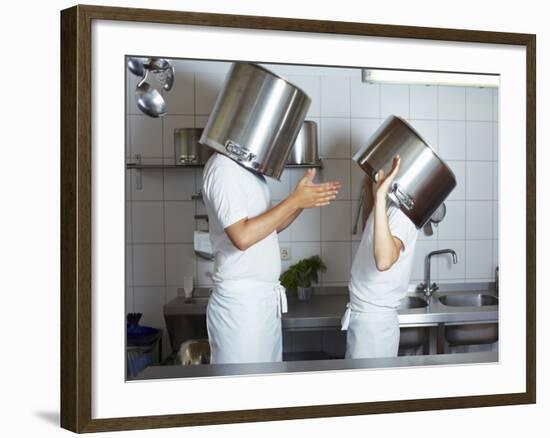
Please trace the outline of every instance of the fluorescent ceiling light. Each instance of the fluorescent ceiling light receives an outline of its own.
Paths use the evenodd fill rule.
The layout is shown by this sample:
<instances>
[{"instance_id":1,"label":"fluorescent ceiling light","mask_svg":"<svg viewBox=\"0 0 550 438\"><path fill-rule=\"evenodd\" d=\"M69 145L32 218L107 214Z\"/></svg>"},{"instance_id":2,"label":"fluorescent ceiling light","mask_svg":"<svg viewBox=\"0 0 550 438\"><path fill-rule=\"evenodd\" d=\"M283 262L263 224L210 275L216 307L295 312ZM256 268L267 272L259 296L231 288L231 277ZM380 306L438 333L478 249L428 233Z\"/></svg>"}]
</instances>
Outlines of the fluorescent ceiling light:
<instances>
[{"instance_id":1,"label":"fluorescent ceiling light","mask_svg":"<svg viewBox=\"0 0 550 438\"><path fill-rule=\"evenodd\" d=\"M420 71L397 70L375 69L362 69L362 81L369 83L392 83L413 84L436 85L461 86L494 87L499 87L499 76L490 74L451 73L442 72Z\"/></svg>"}]
</instances>

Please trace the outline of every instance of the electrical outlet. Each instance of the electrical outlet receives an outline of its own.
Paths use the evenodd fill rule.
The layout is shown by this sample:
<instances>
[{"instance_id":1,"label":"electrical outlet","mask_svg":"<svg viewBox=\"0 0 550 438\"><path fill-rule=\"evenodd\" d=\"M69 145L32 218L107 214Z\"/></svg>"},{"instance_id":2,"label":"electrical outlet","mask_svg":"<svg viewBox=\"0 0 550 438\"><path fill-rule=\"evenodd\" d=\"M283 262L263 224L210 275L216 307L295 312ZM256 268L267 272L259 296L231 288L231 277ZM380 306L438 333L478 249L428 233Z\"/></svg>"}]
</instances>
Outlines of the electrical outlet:
<instances>
[{"instance_id":1,"label":"electrical outlet","mask_svg":"<svg viewBox=\"0 0 550 438\"><path fill-rule=\"evenodd\" d=\"M280 252L281 260L284 261L289 261L291 258L291 251L290 247L280 247Z\"/></svg>"}]
</instances>

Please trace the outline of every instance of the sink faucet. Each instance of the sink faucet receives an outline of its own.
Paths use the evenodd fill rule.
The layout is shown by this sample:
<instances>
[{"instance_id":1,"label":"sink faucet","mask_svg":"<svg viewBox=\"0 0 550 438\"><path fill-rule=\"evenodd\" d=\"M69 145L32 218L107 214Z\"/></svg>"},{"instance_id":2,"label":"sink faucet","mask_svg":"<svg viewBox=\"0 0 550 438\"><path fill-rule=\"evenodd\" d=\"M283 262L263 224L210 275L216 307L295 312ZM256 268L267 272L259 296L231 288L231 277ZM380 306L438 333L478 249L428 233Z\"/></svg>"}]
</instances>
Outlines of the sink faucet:
<instances>
[{"instance_id":1,"label":"sink faucet","mask_svg":"<svg viewBox=\"0 0 550 438\"><path fill-rule=\"evenodd\" d=\"M425 281L418 286L418 290L422 290L428 299L438 288L437 283L431 283L431 257L435 255L445 254L448 253L452 255L452 259L454 264L458 263L457 255L455 251L451 249L443 249L429 252L425 258Z\"/></svg>"}]
</instances>

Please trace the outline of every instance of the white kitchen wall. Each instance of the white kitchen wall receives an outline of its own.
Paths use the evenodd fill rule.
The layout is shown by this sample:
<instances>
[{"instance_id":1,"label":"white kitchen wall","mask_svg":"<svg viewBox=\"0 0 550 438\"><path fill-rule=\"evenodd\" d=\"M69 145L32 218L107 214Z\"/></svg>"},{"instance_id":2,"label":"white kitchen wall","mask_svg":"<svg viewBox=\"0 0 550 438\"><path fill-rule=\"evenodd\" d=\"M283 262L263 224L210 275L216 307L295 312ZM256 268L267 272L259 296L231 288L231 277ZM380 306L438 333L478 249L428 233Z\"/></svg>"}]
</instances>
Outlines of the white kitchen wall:
<instances>
[{"instance_id":1,"label":"white kitchen wall","mask_svg":"<svg viewBox=\"0 0 550 438\"><path fill-rule=\"evenodd\" d=\"M423 280L424 256L434 249L451 248L458 253L458 264L453 265L449 256L438 256L432 262L432 280L440 282L473 282L493 280L498 258L498 91L490 88L362 84L360 70L352 69L266 65L271 70L286 77L310 95L312 102L307 118L318 122L320 146L324 167L319 173L320 180L341 180L342 189L338 197L328 208L306 210L280 237L280 245L290 249L292 260L283 262L283 269L304 257L319 253L329 268L320 280L323 285L345 285L361 235L351 233L363 173L351 158L389 114L402 115L420 132L454 171L459 184L446 201L447 216L430 237L420 233L411 282L415 284ZM173 298L185 275L194 275L197 287L210 285L211 263L195 257L193 250L193 229L206 229L207 222L195 219L195 214L205 214L203 203L190 199L200 189L202 169L181 169L127 170L127 265L128 303L134 311L141 311L143 305L161 308L163 304ZM174 88L165 95L169 113L163 118L154 119L142 114L133 102L133 91L138 79L129 74L128 83L126 158L129 162L139 153L147 163L168 163L174 160L173 133L174 128L204 126L230 64L221 62L175 61L176 78ZM268 178L273 205L286 198L303 174L303 169L286 169L279 183Z\"/></svg>"}]
</instances>

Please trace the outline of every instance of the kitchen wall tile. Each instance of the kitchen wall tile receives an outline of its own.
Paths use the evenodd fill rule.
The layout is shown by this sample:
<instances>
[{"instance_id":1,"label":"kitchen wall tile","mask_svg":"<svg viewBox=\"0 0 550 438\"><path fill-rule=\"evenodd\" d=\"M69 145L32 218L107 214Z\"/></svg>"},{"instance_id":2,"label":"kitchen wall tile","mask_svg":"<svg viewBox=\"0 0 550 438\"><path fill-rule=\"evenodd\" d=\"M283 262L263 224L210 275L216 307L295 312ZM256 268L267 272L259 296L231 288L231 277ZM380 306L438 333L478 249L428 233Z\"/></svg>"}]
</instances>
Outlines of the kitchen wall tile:
<instances>
[{"instance_id":1,"label":"kitchen wall tile","mask_svg":"<svg viewBox=\"0 0 550 438\"><path fill-rule=\"evenodd\" d=\"M305 258L311 257L316 255L321 256L321 246L320 242L293 242L291 247L292 257L292 263L296 263Z\"/></svg>"},{"instance_id":2,"label":"kitchen wall tile","mask_svg":"<svg viewBox=\"0 0 550 438\"><path fill-rule=\"evenodd\" d=\"M493 249L490 241L482 240L470 240L466 242L466 275L468 279L490 279L493 275L493 262L492 264Z\"/></svg>"},{"instance_id":3,"label":"kitchen wall tile","mask_svg":"<svg viewBox=\"0 0 550 438\"><path fill-rule=\"evenodd\" d=\"M466 239L491 239L493 235L492 227L493 225L493 201L466 201Z\"/></svg>"},{"instance_id":4,"label":"kitchen wall tile","mask_svg":"<svg viewBox=\"0 0 550 438\"><path fill-rule=\"evenodd\" d=\"M447 200L464 200L466 195L466 163L463 161L446 161L446 162L454 173L457 183L456 187L453 190L448 196Z\"/></svg>"},{"instance_id":5,"label":"kitchen wall tile","mask_svg":"<svg viewBox=\"0 0 550 438\"><path fill-rule=\"evenodd\" d=\"M321 242L321 256L327 266L327 271L322 274L322 283L333 282L345 284L349 281L350 270L351 266L351 242Z\"/></svg>"},{"instance_id":6,"label":"kitchen wall tile","mask_svg":"<svg viewBox=\"0 0 550 438\"><path fill-rule=\"evenodd\" d=\"M493 199L498 201L499 197L499 191L500 187L499 176L499 163L497 162L493 162Z\"/></svg>"},{"instance_id":7,"label":"kitchen wall tile","mask_svg":"<svg viewBox=\"0 0 550 438\"><path fill-rule=\"evenodd\" d=\"M133 284L133 250L132 245L125 245L125 283L126 287L134 285Z\"/></svg>"},{"instance_id":8,"label":"kitchen wall tile","mask_svg":"<svg viewBox=\"0 0 550 438\"><path fill-rule=\"evenodd\" d=\"M493 240L493 259L492 257L493 263L493 267L495 268L500 265L499 252L499 240L494 239L496 240ZM496 278L494 270L493 271L493 277L491 278Z\"/></svg>"},{"instance_id":9,"label":"kitchen wall tile","mask_svg":"<svg viewBox=\"0 0 550 438\"><path fill-rule=\"evenodd\" d=\"M437 86L417 85L413 86L410 86L410 117L413 119L426 119L433 120L437 119Z\"/></svg>"},{"instance_id":10,"label":"kitchen wall tile","mask_svg":"<svg viewBox=\"0 0 550 438\"><path fill-rule=\"evenodd\" d=\"M195 221L194 217L195 213L195 201L172 201L164 203L165 219L165 241L168 243L193 243L193 239L195 227Z\"/></svg>"},{"instance_id":11,"label":"kitchen wall tile","mask_svg":"<svg viewBox=\"0 0 550 438\"><path fill-rule=\"evenodd\" d=\"M492 136L493 140L493 160L497 161L499 158L500 143L499 140L499 130L498 123L494 123L492 124L493 134Z\"/></svg>"},{"instance_id":12,"label":"kitchen wall tile","mask_svg":"<svg viewBox=\"0 0 550 438\"><path fill-rule=\"evenodd\" d=\"M290 228L291 238L293 242L302 241L320 241L321 231L321 210L318 208L313 208L309 209L304 209L302 212L291 225Z\"/></svg>"},{"instance_id":13,"label":"kitchen wall tile","mask_svg":"<svg viewBox=\"0 0 550 438\"><path fill-rule=\"evenodd\" d=\"M321 139L320 144L321 155L323 159L331 158L339 158L350 159L350 119L342 118L322 118L321 123Z\"/></svg>"},{"instance_id":14,"label":"kitchen wall tile","mask_svg":"<svg viewBox=\"0 0 550 438\"><path fill-rule=\"evenodd\" d=\"M174 129L185 128L194 128L195 120L194 116L174 116L166 115L163 119L163 157L171 159L170 162L175 162L174 133Z\"/></svg>"},{"instance_id":15,"label":"kitchen wall tile","mask_svg":"<svg viewBox=\"0 0 550 438\"><path fill-rule=\"evenodd\" d=\"M380 85L361 82L360 74L351 78L351 117L374 118L380 118Z\"/></svg>"},{"instance_id":16,"label":"kitchen wall tile","mask_svg":"<svg viewBox=\"0 0 550 438\"><path fill-rule=\"evenodd\" d=\"M176 67L174 82L171 91L163 91L163 95L167 108L167 114L173 115L180 114L191 115L195 113L195 100L194 79L194 75L192 72L178 71Z\"/></svg>"},{"instance_id":17,"label":"kitchen wall tile","mask_svg":"<svg viewBox=\"0 0 550 438\"><path fill-rule=\"evenodd\" d=\"M136 313L142 313L142 316L139 321L139 324L156 328L164 328L165 324L164 322L163 309L165 302L165 287L134 287L134 309Z\"/></svg>"},{"instance_id":18,"label":"kitchen wall tile","mask_svg":"<svg viewBox=\"0 0 550 438\"><path fill-rule=\"evenodd\" d=\"M144 169L142 170L131 170L132 185L131 187L132 193L131 197L133 201L137 201L154 200L158 201L163 200L163 169ZM141 189L137 188L139 179L141 179Z\"/></svg>"},{"instance_id":19,"label":"kitchen wall tile","mask_svg":"<svg viewBox=\"0 0 550 438\"><path fill-rule=\"evenodd\" d=\"M434 120L419 120L415 119L413 120L409 120L410 124L414 127L425 140L436 152L439 150L438 145L439 141L438 136L438 122Z\"/></svg>"},{"instance_id":20,"label":"kitchen wall tile","mask_svg":"<svg viewBox=\"0 0 550 438\"><path fill-rule=\"evenodd\" d=\"M453 241L439 240L438 245L438 249L444 249L448 248L452 249L456 252L458 260L458 264L453 264L451 254L445 254L434 256L436 260L432 260L432 264L437 264L438 268L438 280L442 281L454 279L455 280L461 280L465 279L465 273L466 259L467 257L465 249L465 241Z\"/></svg>"},{"instance_id":21,"label":"kitchen wall tile","mask_svg":"<svg viewBox=\"0 0 550 438\"><path fill-rule=\"evenodd\" d=\"M194 280L195 284L200 287L208 287L213 285L212 277L214 270L214 262L202 259L198 257L196 259L197 274Z\"/></svg>"},{"instance_id":22,"label":"kitchen wall tile","mask_svg":"<svg viewBox=\"0 0 550 438\"><path fill-rule=\"evenodd\" d=\"M135 312L134 307L134 298L133 287L126 287L125 292L125 316L129 313L133 313Z\"/></svg>"},{"instance_id":23,"label":"kitchen wall tile","mask_svg":"<svg viewBox=\"0 0 550 438\"><path fill-rule=\"evenodd\" d=\"M182 285L178 286L169 286L165 288L166 298L166 303L168 303L174 299L178 296L178 288L182 288L184 286Z\"/></svg>"},{"instance_id":24,"label":"kitchen wall tile","mask_svg":"<svg viewBox=\"0 0 550 438\"><path fill-rule=\"evenodd\" d=\"M493 201L493 221L492 226L493 236L492 234L493 239L498 239L499 237L499 205L498 201Z\"/></svg>"},{"instance_id":25,"label":"kitchen wall tile","mask_svg":"<svg viewBox=\"0 0 550 438\"><path fill-rule=\"evenodd\" d=\"M132 202L126 201L125 204L125 220L124 224L125 228L125 243L131 243L132 241Z\"/></svg>"},{"instance_id":26,"label":"kitchen wall tile","mask_svg":"<svg viewBox=\"0 0 550 438\"><path fill-rule=\"evenodd\" d=\"M499 119L499 88L493 88L492 111L492 120L494 121L498 121Z\"/></svg>"},{"instance_id":27,"label":"kitchen wall tile","mask_svg":"<svg viewBox=\"0 0 550 438\"><path fill-rule=\"evenodd\" d=\"M282 173L280 181L267 177L266 180L269 187L272 201L275 200L279 201L284 199L289 196L290 190L290 174L286 168Z\"/></svg>"},{"instance_id":28,"label":"kitchen wall tile","mask_svg":"<svg viewBox=\"0 0 550 438\"><path fill-rule=\"evenodd\" d=\"M132 176L133 170L127 169L125 171L125 197L126 201L131 201L132 199Z\"/></svg>"},{"instance_id":29,"label":"kitchen wall tile","mask_svg":"<svg viewBox=\"0 0 550 438\"><path fill-rule=\"evenodd\" d=\"M191 200L192 195L196 194L200 188L196 186L195 179L195 169L189 168L168 168L164 170L164 199L167 201L184 200L186 201Z\"/></svg>"},{"instance_id":30,"label":"kitchen wall tile","mask_svg":"<svg viewBox=\"0 0 550 438\"><path fill-rule=\"evenodd\" d=\"M468 87L466 90L466 120L474 120L491 121L493 118L493 92L492 88Z\"/></svg>"},{"instance_id":31,"label":"kitchen wall tile","mask_svg":"<svg viewBox=\"0 0 550 438\"><path fill-rule=\"evenodd\" d=\"M323 168L320 172L320 179L325 182L334 181L339 181L341 184L341 188L337 195L336 200L349 200L351 196L350 190L351 172L351 164L350 160L325 159L323 162Z\"/></svg>"},{"instance_id":32,"label":"kitchen wall tile","mask_svg":"<svg viewBox=\"0 0 550 438\"><path fill-rule=\"evenodd\" d=\"M467 162L466 167L466 196L468 200L491 200L493 197L493 163L489 162Z\"/></svg>"},{"instance_id":33,"label":"kitchen wall tile","mask_svg":"<svg viewBox=\"0 0 550 438\"><path fill-rule=\"evenodd\" d=\"M368 178L366 174L359 166L356 162L352 160L350 164L351 168L351 175L350 198L353 200L358 200L361 196L365 182L365 178Z\"/></svg>"},{"instance_id":34,"label":"kitchen wall tile","mask_svg":"<svg viewBox=\"0 0 550 438\"><path fill-rule=\"evenodd\" d=\"M483 122L471 121L466 123L466 156L468 160L493 160L493 141L492 137L493 131L491 122Z\"/></svg>"},{"instance_id":35,"label":"kitchen wall tile","mask_svg":"<svg viewBox=\"0 0 550 438\"><path fill-rule=\"evenodd\" d=\"M350 117L350 78L339 76L323 76L321 79L321 117Z\"/></svg>"},{"instance_id":36,"label":"kitchen wall tile","mask_svg":"<svg viewBox=\"0 0 550 438\"><path fill-rule=\"evenodd\" d=\"M288 80L295 85L300 88L311 98L311 103L306 118L315 117L319 117L321 114L321 97L321 81L319 76L313 75L289 75Z\"/></svg>"},{"instance_id":37,"label":"kitchen wall tile","mask_svg":"<svg viewBox=\"0 0 550 438\"><path fill-rule=\"evenodd\" d=\"M159 286L165 284L164 267L164 245L160 244L137 244L133 246L133 260L134 258L133 274L134 280L133 284L139 286Z\"/></svg>"},{"instance_id":38,"label":"kitchen wall tile","mask_svg":"<svg viewBox=\"0 0 550 438\"><path fill-rule=\"evenodd\" d=\"M438 249L437 242L424 240L417 240L415 247L413 263L411 273L411 283L419 283L424 281L425 273L425 258L427 254L434 250ZM431 274L432 282L438 278L438 268L436 260L432 260Z\"/></svg>"},{"instance_id":39,"label":"kitchen wall tile","mask_svg":"<svg viewBox=\"0 0 550 438\"><path fill-rule=\"evenodd\" d=\"M461 240L465 238L466 207L464 201L445 201L446 209L446 215L442 222L438 226L438 238L446 240Z\"/></svg>"},{"instance_id":40,"label":"kitchen wall tile","mask_svg":"<svg viewBox=\"0 0 550 438\"><path fill-rule=\"evenodd\" d=\"M351 121L351 157L364 146L372 135L381 124L381 119L374 119L356 118L352 118Z\"/></svg>"},{"instance_id":41,"label":"kitchen wall tile","mask_svg":"<svg viewBox=\"0 0 550 438\"><path fill-rule=\"evenodd\" d=\"M438 119L443 120L465 120L466 114L466 101L465 88L463 87L447 86L438 86Z\"/></svg>"},{"instance_id":42,"label":"kitchen wall tile","mask_svg":"<svg viewBox=\"0 0 550 438\"><path fill-rule=\"evenodd\" d=\"M162 157L162 118L154 118L144 115L129 115L129 122L131 154L133 158L136 154L140 154L143 158Z\"/></svg>"},{"instance_id":43,"label":"kitchen wall tile","mask_svg":"<svg viewBox=\"0 0 550 438\"><path fill-rule=\"evenodd\" d=\"M409 85L383 84L380 87L381 98L380 96L381 106L381 118L384 119L390 115L400 116L405 118L409 118Z\"/></svg>"},{"instance_id":44,"label":"kitchen wall tile","mask_svg":"<svg viewBox=\"0 0 550 438\"><path fill-rule=\"evenodd\" d=\"M180 285L184 284L184 276L196 276L196 264L193 244L166 244L165 248L166 254L166 285Z\"/></svg>"},{"instance_id":45,"label":"kitchen wall tile","mask_svg":"<svg viewBox=\"0 0 550 438\"><path fill-rule=\"evenodd\" d=\"M197 72L195 75L195 100L196 114L203 115L209 115L213 107L216 99L222 87L226 74L218 72Z\"/></svg>"},{"instance_id":46,"label":"kitchen wall tile","mask_svg":"<svg viewBox=\"0 0 550 438\"><path fill-rule=\"evenodd\" d=\"M330 205L326 206L321 209L321 241L341 241L350 240L351 206L350 201L333 201Z\"/></svg>"},{"instance_id":47,"label":"kitchen wall tile","mask_svg":"<svg viewBox=\"0 0 550 438\"><path fill-rule=\"evenodd\" d=\"M438 151L442 159L447 160L464 160L466 157L466 126L464 121L439 121L438 126Z\"/></svg>"},{"instance_id":48,"label":"kitchen wall tile","mask_svg":"<svg viewBox=\"0 0 550 438\"><path fill-rule=\"evenodd\" d=\"M133 243L160 243L164 242L164 231L163 202L158 202L141 201L137 202L132 202L132 227Z\"/></svg>"}]
</instances>

